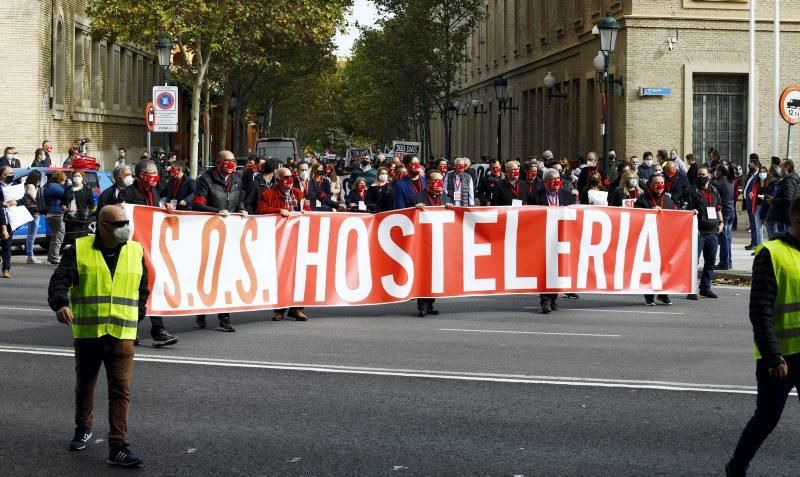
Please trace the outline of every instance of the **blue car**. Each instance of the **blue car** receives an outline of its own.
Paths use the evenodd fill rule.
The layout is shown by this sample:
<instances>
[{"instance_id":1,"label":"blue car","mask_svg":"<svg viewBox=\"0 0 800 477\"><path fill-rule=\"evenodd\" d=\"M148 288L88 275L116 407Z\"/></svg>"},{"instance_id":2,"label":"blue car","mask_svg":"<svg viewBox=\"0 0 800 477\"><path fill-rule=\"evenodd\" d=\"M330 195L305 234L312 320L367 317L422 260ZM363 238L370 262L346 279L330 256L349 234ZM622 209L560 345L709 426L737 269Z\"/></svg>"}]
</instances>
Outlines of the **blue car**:
<instances>
[{"instance_id":1,"label":"blue car","mask_svg":"<svg viewBox=\"0 0 800 477\"><path fill-rule=\"evenodd\" d=\"M91 188L96 203L102 191L113 185L112 172L108 171L88 170L84 171L87 186ZM36 170L42 172L42 178L40 186L43 187L52 173L56 171L62 171L69 177L74 169L52 168L27 168L27 169L14 169L14 180L13 184L24 184L31 171ZM37 228L35 243L41 244L45 242L47 234L49 231L46 222L46 218L43 213L39 218L39 222ZM32 224L32 222L22 226L13 232L13 244L24 244L27 236L28 229Z\"/></svg>"}]
</instances>

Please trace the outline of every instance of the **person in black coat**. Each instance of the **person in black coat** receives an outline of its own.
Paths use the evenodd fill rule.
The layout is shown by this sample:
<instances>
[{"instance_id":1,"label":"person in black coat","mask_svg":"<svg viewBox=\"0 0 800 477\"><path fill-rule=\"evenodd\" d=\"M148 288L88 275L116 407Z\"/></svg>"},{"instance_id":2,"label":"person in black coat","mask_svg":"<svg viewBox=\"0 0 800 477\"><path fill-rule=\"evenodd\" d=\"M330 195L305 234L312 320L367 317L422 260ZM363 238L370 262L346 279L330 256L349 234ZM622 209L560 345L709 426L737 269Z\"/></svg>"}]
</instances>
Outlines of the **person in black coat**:
<instances>
[{"instance_id":1,"label":"person in black coat","mask_svg":"<svg viewBox=\"0 0 800 477\"><path fill-rule=\"evenodd\" d=\"M449 209L454 207L454 200L444 190L444 184L443 175L437 170L433 170L428 174L427 181L427 187L425 191L414 194L413 201L417 209L422 210L429 206L443 206ZM427 298L418 298L417 300L419 317L424 317L427 315L438 315L439 311L433 307L435 299Z\"/></svg>"},{"instance_id":2,"label":"person in black coat","mask_svg":"<svg viewBox=\"0 0 800 477\"><path fill-rule=\"evenodd\" d=\"M368 213L370 211L367 205L367 195L368 187L365 177L357 177L354 182L353 189L348 194L345 199L345 206L347 211L358 213Z\"/></svg>"},{"instance_id":3,"label":"person in black coat","mask_svg":"<svg viewBox=\"0 0 800 477\"><path fill-rule=\"evenodd\" d=\"M665 179L663 175L659 174L654 174L650 176L647 185L647 190L635 201L634 208L650 209L658 211L675 209L675 205L666 191ZM655 297L651 293L644 296L646 306L655 306L655 298L665 305L671 305L672 303L668 295L664 294L660 294Z\"/></svg>"},{"instance_id":4,"label":"person in black coat","mask_svg":"<svg viewBox=\"0 0 800 477\"><path fill-rule=\"evenodd\" d=\"M676 161L666 161L663 166L665 185L665 193L669 195L670 198L674 197L676 198L681 196L690 186L688 176L683 172L679 170L675 162Z\"/></svg>"},{"instance_id":5,"label":"person in black coat","mask_svg":"<svg viewBox=\"0 0 800 477\"><path fill-rule=\"evenodd\" d=\"M175 201L177 210L192 210L192 199L193 201L196 185L196 181L192 178L188 176L188 168L183 161L174 161L168 169L168 173L170 177L165 188L165 201L168 203Z\"/></svg>"},{"instance_id":6,"label":"person in black coat","mask_svg":"<svg viewBox=\"0 0 800 477\"><path fill-rule=\"evenodd\" d=\"M534 163L530 163L525 168L525 174L526 196L527 197L526 204L529 205L535 205L536 197L535 198L536 191L543 187L542 180L539 174L539 169L538 165Z\"/></svg>"},{"instance_id":7,"label":"person in black coat","mask_svg":"<svg viewBox=\"0 0 800 477\"><path fill-rule=\"evenodd\" d=\"M345 210L345 206L331 199L332 194L330 181L326 175L324 170L324 166L320 163L315 163L312 168L312 174L306 190L306 198L310 203L311 209L315 211Z\"/></svg>"},{"instance_id":8,"label":"person in black coat","mask_svg":"<svg viewBox=\"0 0 800 477\"><path fill-rule=\"evenodd\" d=\"M100 210L107 205L117 204L121 201L119 197L122 192L128 187L134 184L133 172L131 167L123 164L115 167L112 173L114 184L102 192L99 196L96 209L98 214Z\"/></svg>"},{"instance_id":9,"label":"person in black coat","mask_svg":"<svg viewBox=\"0 0 800 477\"><path fill-rule=\"evenodd\" d=\"M366 201L368 209L373 212L382 212L389 211L394 209L394 203L393 188L389 182L388 168L380 167L377 171L376 181L370 186L367 192Z\"/></svg>"},{"instance_id":10,"label":"person in black coat","mask_svg":"<svg viewBox=\"0 0 800 477\"><path fill-rule=\"evenodd\" d=\"M482 177L478 186L476 197L476 205L479 203L484 206L495 205L496 198L495 198L497 189L500 181L503 179L501 166L499 161L496 160L491 162L490 167L486 174Z\"/></svg>"},{"instance_id":11,"label":"person in black coat","mask_svg":"<svg viewBox=\"0 0 800 477\"><path fill-rule=\"evenodd\" d=\"M268 158L261 166L260 173L255 175L252 182L246 191L243 202L244 209L251 215L255 214L257 211L259 198L264 191L275 186L274 177L274 172L279 166L278 160L273 158Z\"/></svg>"},{"instance_id":12,"label":"person in black coat","mask_svg":"<svg viewBox=\"0 0 800 477\"><path fill-rule=\"evenodd\" d=\"M491 205L502 206L513 206L516 200L519 205L527 203L527 184L520 180L520 167L518 162L509 160L506 164L506 171L505 178L498 183L495 195L495 202Z\"/></svg>"}]
</instances>

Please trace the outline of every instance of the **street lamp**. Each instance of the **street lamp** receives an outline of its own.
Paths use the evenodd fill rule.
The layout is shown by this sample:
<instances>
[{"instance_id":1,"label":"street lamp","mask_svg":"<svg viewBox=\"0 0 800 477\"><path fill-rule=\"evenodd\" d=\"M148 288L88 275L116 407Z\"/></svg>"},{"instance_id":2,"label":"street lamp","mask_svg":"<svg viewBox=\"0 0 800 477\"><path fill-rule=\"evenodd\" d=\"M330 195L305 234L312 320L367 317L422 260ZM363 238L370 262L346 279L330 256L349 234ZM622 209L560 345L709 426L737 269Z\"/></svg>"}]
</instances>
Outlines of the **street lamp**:
<instances>
[{"instance_id":1,"label":"street lamp","mask_svg":"<svg viewBox=\"0 0 800 477\"><path fill-rule=\"evenodd\" d=\"M456 114L457 115L461 105L458 99L450 102L447 106L446 113L446 118L447 122L446 129L447 135L446 156L449 160L451 157L452 129L452 121Z\"/></svg>"},{"instance_id":2,"label":"street lamp","mask_svg":"<svg viewBox=\"0 0 800 477\"><path fill-rule=\"evenodd\" d=\"M553 94L553 90L556 84L556 77L549 70L547 74L544 78L544 85L547 91L547 97L549 101L552 101L552 98L566 98L566 94Z\"/></svg>"},{"instance_id":3,"label":"street lamp","mask_svg":"<svg viewBox=\"0 0 800 477\"><path fill-rule=\"evenodd\" d=\"M236 93L232 93L230 96L229 103L229 110L232 114L233 113L237 110L237 105L238 99Z\"/></svg>"},{"instance_id":4,"label":"street lamp","mask_svg":"<svg viewBox=\"0 0 800 477\"><path fill-rule=\"evenodd\" d=\"M479 114L487 114L487 111L484 110L482 104L479 99L472 99L471 101L471 105L473 109L474 116L478 117L476 116Z\"/></svg>"},{"instance_id":5,"label":"street lamp","mask_svg":"<svg viewBox=\"0 0 800 477\"><path fill-rule=\"evenodd\" d=\"M256 120L259 130L259 137L262 135L263 125L265 121L266 113L265 111L261 110L260 109L257 113Z\"/></svg>"},{"instance_id":6,"label":"street lamp","mask_svg":"<svg viewBox=\"0 0 800 477\"><path fill-rule=\"evenodd\" d=\"M605 17L600 20L596 26L601 43L600 51L594 62L595 67L600 71L600 62L599 58L602 54L602 92L601 127L600 131L603 139L603 167L607 174L608 171L608 148L607 113L608 108L607 105L609 85L609 70L610 56L614 52L618 33L620 26L618 22L614 19L610 12L607 12Z\"/></svg>"},{"instance_id":7,"label":"street lamp","mask_svg":"<svg viewBox=\"0 0 800 477\"><path fill-rule=\"evenodd\" d=\"M506 79L501 76L494 80L494 85L498 107L498 118L497 141L497 161L501 160L502 148L502 115L505 110L516 110L519 108L506 105L511 102L511 98L508 92L508 83Z\"/></svg>"},{"instance_id":8,"label":"street lamp","mask_svg":"<svg viewBox=\"0 0 800 477\"><path fill-rule=\"evenodd\" d=\"M158 54L158 61L164 75L165 87L168 83L168 74L172 56L173 44L169 36L165 32L158 41L156 46Z\"/></svg>"}]
</instances>

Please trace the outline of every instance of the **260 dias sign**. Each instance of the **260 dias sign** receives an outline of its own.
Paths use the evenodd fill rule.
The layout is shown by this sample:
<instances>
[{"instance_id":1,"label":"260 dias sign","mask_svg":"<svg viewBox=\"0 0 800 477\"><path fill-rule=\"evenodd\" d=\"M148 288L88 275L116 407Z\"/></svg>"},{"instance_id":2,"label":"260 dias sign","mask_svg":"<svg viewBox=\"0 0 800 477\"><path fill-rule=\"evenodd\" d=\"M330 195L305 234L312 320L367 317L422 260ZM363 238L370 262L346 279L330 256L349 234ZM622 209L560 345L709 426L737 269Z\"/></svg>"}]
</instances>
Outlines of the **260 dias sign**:
<instances>
[{"instance_id":1,"label":"260 dias sign","mask_svg":"<svg viewBox=\"0 0 800 477\"><path fill-rule=\"evenodd\" d=\"M782 117L785 121L791 125L800 124L800 84L795 84L786 88L781 95L779 102L779 110Z\"/></svg>"}]
</instances>

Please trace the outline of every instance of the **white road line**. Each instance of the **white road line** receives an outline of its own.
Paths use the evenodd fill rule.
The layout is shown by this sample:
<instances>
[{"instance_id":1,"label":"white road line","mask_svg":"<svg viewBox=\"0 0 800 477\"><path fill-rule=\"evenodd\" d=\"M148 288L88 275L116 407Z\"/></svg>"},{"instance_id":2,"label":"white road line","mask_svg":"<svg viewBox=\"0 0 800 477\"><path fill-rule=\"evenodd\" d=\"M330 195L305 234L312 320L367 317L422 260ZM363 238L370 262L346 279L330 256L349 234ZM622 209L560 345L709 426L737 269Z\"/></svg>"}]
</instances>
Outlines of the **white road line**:
<instances>
[{"instance_id":1,"label":"white road line","mask_svg":"<svg viewBox=\"0 0 800 477\"><path fill-rule=\"evenodd\" d=\"M571 386L701 392L732 394L757 394L756 387L735 385L688 383L661 381L635 380L527 375L499 374L485 373L362 367L241 360L216 359L142 354L136 354L135 361L241 368L250 368L301 371L327 373L421 378L489 382L528 384L543 384ZM0 345L0 353L33 354L67 357L72 358L75 352L69 348L47 348Z\"/></svg>"},{"instance_id":2,"label":"white road line","mask_svg":"<svg viewBox=\"0 0 800 477\"><path fill-rule=\"evenodd\" d=\"M1 308L0 306L0 311L6 310L19 311L42 312L54 313L51 309L47 308L32 308L16 307L12 307L2 306Z\"/></svg>"},{"instance_id":3,"label":"white road line","mask_svg":"<svg viewBox=\"0 0 800 477\"><path fill-rule=\"evenodd\" d=\"M685 313L679 312L661 312L649 311L627 310L607 309L591 308L593 309L574 308L570 308L560 307L557 313L563 311L583 311L590 312L613 313L621 313L644 314L672 315L685 315ZM540 309L540 307L523 307L526 309Z\"/></svg>"},{"instance_id":4,"label":"white road line","mask_svg":"<svg viewBox=\"0 0 800 477\"><path fill-rule=\"evenodd\" d=\"M494 333L517 334L546 335L576 336L595 337L621 337L621 335L603 334L572 333L560 332L545 332L523 331L490 330L459 329L439 329L438 331L460 332L477 333Z\"/></svg>"}]
</instances>

